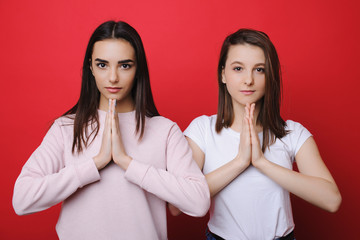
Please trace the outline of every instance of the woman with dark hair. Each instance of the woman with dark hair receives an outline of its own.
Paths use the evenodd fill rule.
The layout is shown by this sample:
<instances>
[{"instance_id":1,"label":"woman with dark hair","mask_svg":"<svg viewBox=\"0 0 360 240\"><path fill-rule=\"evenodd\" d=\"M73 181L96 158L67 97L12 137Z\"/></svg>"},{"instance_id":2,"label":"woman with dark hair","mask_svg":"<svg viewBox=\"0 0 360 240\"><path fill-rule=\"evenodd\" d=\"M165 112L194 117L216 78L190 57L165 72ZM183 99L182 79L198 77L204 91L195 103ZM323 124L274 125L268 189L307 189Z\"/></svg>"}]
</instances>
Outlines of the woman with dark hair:
<instances>
[{"instance_id":1,"label":"woman with dark hair","mask_svg":"<svg viewBox=\"0 0 360 240\"><path fill-rule=\"evenodd\" d=\"M17 214L28 214L46 209L63 201L59 219L56 228L59 239L167 239L166 218L166 201L193 217L205 215L209 207L209 190L204 177L192 157L191 149L178 126L173 122L159 115L154 103L150 87L148 68L142 41L136 30L126 23L110 21L100 25L91 36L86 52L83 65L82 83L80 97L76 105L55 121L42 142L25 164L15 184L13 199L13 205Z\"/></svg>"},{"instance_id":2,"label":"woman with dark hair","mask_svg":"<svg viewBox=\"0 0 360 240\"><path fill-rule=\"evenodd\" d=\"M197 117L184 132L193 151L193 155L206 177L212 199L206 239L239 239L243 240L294 239L294 227L289 192L319 207L331 212L337 211L341 202L341 196L333 178L322 160L315 142L309 131L300 124L291 120L285 121L280 117L281 76L279 60L275 48L266 34L262 32L248 29L241 29L226 38L222 46L218 68L219 101L217 115ZM299 172L293 171L292 166L296 159Z\"/></svg>"}]
</instances>

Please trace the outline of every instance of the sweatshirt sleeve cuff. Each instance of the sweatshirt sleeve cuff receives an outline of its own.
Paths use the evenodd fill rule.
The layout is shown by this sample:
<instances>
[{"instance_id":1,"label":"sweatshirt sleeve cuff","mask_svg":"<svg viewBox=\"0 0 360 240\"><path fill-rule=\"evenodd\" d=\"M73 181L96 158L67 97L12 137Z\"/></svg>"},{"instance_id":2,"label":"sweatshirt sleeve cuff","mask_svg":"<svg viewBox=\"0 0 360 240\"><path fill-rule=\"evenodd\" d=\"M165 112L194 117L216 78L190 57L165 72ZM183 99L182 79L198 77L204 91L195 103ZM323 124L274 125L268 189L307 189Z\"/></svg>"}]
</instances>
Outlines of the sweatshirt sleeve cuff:
<instances>
[{"instance_id":1,"label":"sweatshirt sleeve cuff","mask_svg":"<svg viewBox=\"0 0 360 240\"><path fill-rule=\"evenodd\" d=\"M133 183L139 185L137 186L143 187L143 180L145 177L147 172L150 167L149 165L141 163L133 159L129 165L125 173L125 178L129 181Z\"/></svg>"},{"instance_id":2,"label":"sweatshirt sleeve cuff","mask_svg":"<svg viewBox=\"0 0 360 240\"><path fill-rule=\"evenodd\" d=\"M74 165L76 172L78 178L80 182L80 187L82 187L86 185L99 180L100 179L100 175L98 170L96 167L95 163L91 160L83 160L85 161L80 161L80 162Z\"/></svg>"}]
</instances>

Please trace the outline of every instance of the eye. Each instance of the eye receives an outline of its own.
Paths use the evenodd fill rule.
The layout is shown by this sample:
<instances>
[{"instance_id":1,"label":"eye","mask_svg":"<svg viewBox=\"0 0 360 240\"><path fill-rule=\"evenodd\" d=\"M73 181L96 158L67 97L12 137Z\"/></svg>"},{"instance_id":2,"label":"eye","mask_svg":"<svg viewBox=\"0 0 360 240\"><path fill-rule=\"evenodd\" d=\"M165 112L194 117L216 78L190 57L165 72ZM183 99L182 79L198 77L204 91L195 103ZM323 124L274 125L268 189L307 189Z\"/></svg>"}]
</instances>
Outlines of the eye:
<instances>
[{"instance_id":1,"label":"eye","mask_svg":"<svg viewBox=\"0 0 360 240\"><path fill-rule=\"evenodd\" d=\"M106 64L104 63L97 63L96 66L100 68L101 68L101 69L106 67Z\"/></svg>"},{"instance_id":2,"label":"eye","mask_svg":"<svg viewBox=\"0 0 360 240\"><path fill-rule=\"evenodd\" d=\"M257 68L256 67L255 71L260 73L264 73L265 71L265 69L261 67Z\"/></svg>"},{"instance_id":3,"label":"eye","mask_svg":"<svg viewBox=\"0 0 360 240\"><path fill-rule=\"evenodd\" d=\"M238 72L244 69L241 67L234 67L234 69L233 70Z\"/></svg>"},{"instance_id":4,"label":"eye","mask_svg":"<svg viewBox=\"0 0 360 240\"><path fill-rule=\"evenodd\" d=\"M121 63L120 68L124 69L128 69L132 67L130 64L123 63L125 64L122 64Z\"/></svg>"}]
</instances>

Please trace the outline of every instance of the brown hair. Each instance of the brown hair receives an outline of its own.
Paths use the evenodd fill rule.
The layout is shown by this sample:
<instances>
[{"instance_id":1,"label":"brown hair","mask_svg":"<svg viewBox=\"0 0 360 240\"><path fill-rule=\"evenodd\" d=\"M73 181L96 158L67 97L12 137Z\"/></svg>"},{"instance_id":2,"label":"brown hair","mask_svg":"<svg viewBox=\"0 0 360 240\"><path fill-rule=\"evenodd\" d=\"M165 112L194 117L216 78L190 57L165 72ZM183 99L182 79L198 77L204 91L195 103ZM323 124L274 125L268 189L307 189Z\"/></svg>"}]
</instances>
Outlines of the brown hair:
<instances>
[{"instance_id":1,"label":"brown hair","mask_svg":"<svg viewBox=\"0 0 360 240\"><path fill-rule=\"evenodd\" d=\"M222 72L225 66L229 49L231 45L244 44L248 44L260 47L263 51L265 56L265 92L264 96L260 101L261 106L257 121L263 126L263 140L262 151L265 152L266 148L275 142L276 138L283 138L288 133L285 129L286 124L280 115L281 87L281 72L279 59L275 48L267 35L263 32L250 29L239 29L238 31L226 37L222 46L218 66L218 79L219 91L218 108L216 126L217 133L219 133L224 127L227 128L231 126L234 120L234 114L231 96L227 90L226 86L222 81Z\"/></svg>"},{"instance_id":2,"label":"brown hair","mask_svg":"<svg viewBox=\"0 0 360 240\"><path fill-rule=\"evenodd\" d=\"M97 27L91 36L85 54L82 72L82 80L80 96L78 102L69 110L62 115L69 116L69 114L74 114L74 136L72 148L72 152L82 152L83 148L88 146L97 135L99 130L98 110L100 98L100 93L95 83L95 79L90 70L90 62L95 42L107 39L123 39L129 42L135 50L136 62L137 67L133 86L131 92L132 97L135 103L136 133L140 133L139 138L140 140L144 134L145 122L145 117L149 117L158 116L159 114L155 106L150 86L149 73L144 48L140 37L136 30L128 24L124 22L107 21ZM91 132L88 133L87 126L91 126ZM92 141L89 140L93 134Z\"/></svg>"}]
</instances>

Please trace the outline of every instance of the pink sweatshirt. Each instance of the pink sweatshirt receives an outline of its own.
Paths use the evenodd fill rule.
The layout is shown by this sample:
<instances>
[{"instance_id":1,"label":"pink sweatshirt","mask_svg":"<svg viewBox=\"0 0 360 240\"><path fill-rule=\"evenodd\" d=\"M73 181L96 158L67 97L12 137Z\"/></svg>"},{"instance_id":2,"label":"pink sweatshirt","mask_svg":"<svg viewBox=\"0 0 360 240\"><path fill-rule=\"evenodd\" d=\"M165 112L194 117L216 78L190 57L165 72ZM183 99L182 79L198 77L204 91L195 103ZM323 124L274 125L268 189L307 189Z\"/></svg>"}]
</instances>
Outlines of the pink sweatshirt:
<instances>
[{"instance_id":1,"label":"pink sweatshirt","mask_svg":"<svg viewBox=\"0 0 360 240\"><path fill-rule=\"evenodd\" d=\"M140 142L135 134L135 112L122 113L118 114L123 141L127 154L133 158L126 172L112 162L99 172L91 158L98 154L101 144L106 112L99 110L100 131L90 146L80 154L72 155L71 150L73 139L73 120L63 117L57 119L44 138L42 143L31 156L24 166L15 184L13 199L13 205L16 213L20 215L32 213L46 209L58 203L63 202L59 219L55 229L60 239L102 239L167 239L166 216L166 202L171 203L187 214L193 216L204 216L209 208L210 200L208 187L205 179L197 165L192 158L192 153L187 142L178 126L173 122L163 117L146 118L144 137Z\"/></svg>"}]
</instances>

